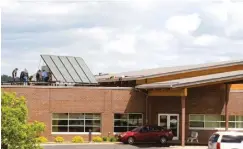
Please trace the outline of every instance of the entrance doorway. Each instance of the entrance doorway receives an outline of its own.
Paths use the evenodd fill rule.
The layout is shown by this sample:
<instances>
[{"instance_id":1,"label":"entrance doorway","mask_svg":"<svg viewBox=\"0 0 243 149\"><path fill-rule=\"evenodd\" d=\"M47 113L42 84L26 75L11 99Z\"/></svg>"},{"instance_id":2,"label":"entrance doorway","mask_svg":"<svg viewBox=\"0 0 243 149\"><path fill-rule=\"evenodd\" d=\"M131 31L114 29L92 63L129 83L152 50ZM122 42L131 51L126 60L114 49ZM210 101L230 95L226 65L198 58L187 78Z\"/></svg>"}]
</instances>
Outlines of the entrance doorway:
<instances>
[{"instance_id":1,"label":"entrance doorway","mask_svg":"<svg viewBox=\"0 0 243 149\"><path fill-rule=\"evenodd\" d=\"M174 135L173 140L178 140L179 138L179 114L158 114L158 125L165 128L173 130L172 131L173 135Z\"/></svg>"}]
</instances>

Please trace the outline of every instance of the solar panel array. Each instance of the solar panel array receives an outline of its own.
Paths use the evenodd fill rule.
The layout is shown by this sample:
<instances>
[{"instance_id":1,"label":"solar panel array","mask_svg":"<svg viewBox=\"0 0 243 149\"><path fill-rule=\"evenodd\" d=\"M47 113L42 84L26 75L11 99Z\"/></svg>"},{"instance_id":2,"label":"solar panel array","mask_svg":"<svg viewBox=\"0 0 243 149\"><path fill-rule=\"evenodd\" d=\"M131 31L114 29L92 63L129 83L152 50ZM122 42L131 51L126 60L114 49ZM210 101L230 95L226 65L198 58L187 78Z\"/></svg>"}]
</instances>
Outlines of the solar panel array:
<instances>
[{"instance_id":1,"label":"solar panel array","mask_svg":"<svg viewBox=\"0 0 243 149\"><path fill-rule=\"evenodd\" d=\"M88 67L85 63L83 59L79 57L65 56L44 55L41 55L42 58L51 71L56 80L61 82L74 83L75 83L96 84L97 82L94 76Z\"/></svg>"}]
</instances>

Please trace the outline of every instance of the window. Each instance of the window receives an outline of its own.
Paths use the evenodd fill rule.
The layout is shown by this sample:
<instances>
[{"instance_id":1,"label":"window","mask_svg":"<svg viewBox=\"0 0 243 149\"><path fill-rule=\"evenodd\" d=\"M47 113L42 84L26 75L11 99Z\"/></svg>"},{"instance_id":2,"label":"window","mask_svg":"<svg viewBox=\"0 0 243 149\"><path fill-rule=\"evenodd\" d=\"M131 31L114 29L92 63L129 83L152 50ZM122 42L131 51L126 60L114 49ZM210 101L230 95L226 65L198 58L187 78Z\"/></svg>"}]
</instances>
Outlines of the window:
<instances>
[{"instance_id":1,"label":"window","mask_svg":"<svg viewBox=\"0 0 243 149\"><path fill-rule=\"evenodd\" d=\"M189 124L190 128L221 128L225 128L225 116L223 115L207 115L197 114L193 114L189 116ZM243 116L229 116L229 128L243 128Z\"/></svg>"},{"instance_id":2,"label":"window","mask_svg":"<svg viewBox=\"0 0 243 149\"><path fill-rule=\"evenodd\" d=\"M243 128L243 116L229 116L229 128Z\"/></svg>"},{"instance_id":3,"label":"window","mask_svg":"<svg viewBox=\"0 0 243 149\"><path fill-rule=\"evenodd\" d=\"M123 114L115 113L114 116L114 132L123 132L131 130L137 127L142 125L142 120L143 122L142 116L143 115L138 113L136 114Z\"/></svg>"},{"instance_id":4,"label":"window","mask_svg":"<svg viewBox=\"0 0 243 149\"><path fill-rule=\"evenodd\" d=\"M190 115L189 120L190 118L190 127L198 127L203 128L204 126L204 115Z\"/></svg>"},{"instance_id":5,"label":"window","mask_svg":"<svg viewBox=\"0 0 243 149\"><path fill-rule=\"evenodd\" d=\"M243 136L235 136L227 135L223 135L222 138L221 142L226 143L241 143L243 140Z\"/></svg>"},{"instance_id":6,"label":"window","mask_svg":"<svg viewBox=\"0 0 243 149\"><path fill-rule=\"evenodd\" d=\"M101 116L100 114L92 113L53 113L52 116L52 132L89 132L89 130L90 128L92 132L100 132L101 124Z\"/></svg>"},{"instance_id":7,"label":"window","mask_svg":"<svg viewBox=\"0 0 243 149\"><path fill-rule=\"evenodd\" d=\"M158 126L151 126L150 129L150 131L155 132L160 132L162 129L162 127Z\"/></svg>"}]
</instances>

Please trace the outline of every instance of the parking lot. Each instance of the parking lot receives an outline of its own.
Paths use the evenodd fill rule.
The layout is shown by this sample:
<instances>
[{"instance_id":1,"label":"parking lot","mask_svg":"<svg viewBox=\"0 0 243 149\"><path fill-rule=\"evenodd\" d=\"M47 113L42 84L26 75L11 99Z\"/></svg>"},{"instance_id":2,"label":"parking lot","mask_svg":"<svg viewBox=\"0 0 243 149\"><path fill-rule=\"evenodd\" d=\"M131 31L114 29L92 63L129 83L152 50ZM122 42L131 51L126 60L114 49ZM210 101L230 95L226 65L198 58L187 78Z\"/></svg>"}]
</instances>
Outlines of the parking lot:
<instances>
[{"instance_id":1,"label":"parking lot","mask_svg":"<svg viewBox=\"0 0 243 149\"><path fill-rule=\"evenodd\" d=\"M108 145L100 144L89 144L87 145L50 145L44 146L44 149L136 149L140 148L145 149L207 149L207 147L205 146L185 146L187 147L175 146L163 147L159 145L151 144L130 145L118 144L106 144Z\"/></svg>"}]
</instances>

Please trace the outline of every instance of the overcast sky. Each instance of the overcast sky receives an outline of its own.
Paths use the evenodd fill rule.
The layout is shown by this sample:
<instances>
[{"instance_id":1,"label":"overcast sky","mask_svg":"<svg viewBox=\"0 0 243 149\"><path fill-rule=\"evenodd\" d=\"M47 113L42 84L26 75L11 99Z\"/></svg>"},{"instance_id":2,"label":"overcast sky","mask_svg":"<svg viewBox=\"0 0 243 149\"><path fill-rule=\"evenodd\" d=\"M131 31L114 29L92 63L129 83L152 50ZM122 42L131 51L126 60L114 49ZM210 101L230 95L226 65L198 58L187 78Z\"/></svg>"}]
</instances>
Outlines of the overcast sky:
<instances>
[{"instance_id":1,"label":"overcast sky","mask_svg":"<svg viewBox=\"0 0 243 149\"><path fill-rule=\"evenodd\" d=\"M66 55L82 57L86 62L94 74L101 72L119 72L158 67L191 64L238 59L243 59L243 0L236 0L233 2L216 0L212 1L204 0L156 0L143 1L139 0L73 0L68 2L68 0L39 0L35 2L30 0L15 2L9 2L9 0L4 3L1 16L2 30L1 74L11 74L12 70L16 67L21 70L27 68L30 73L35 73L40 64L40 54Z\"/></svg>"}]
</instances>

